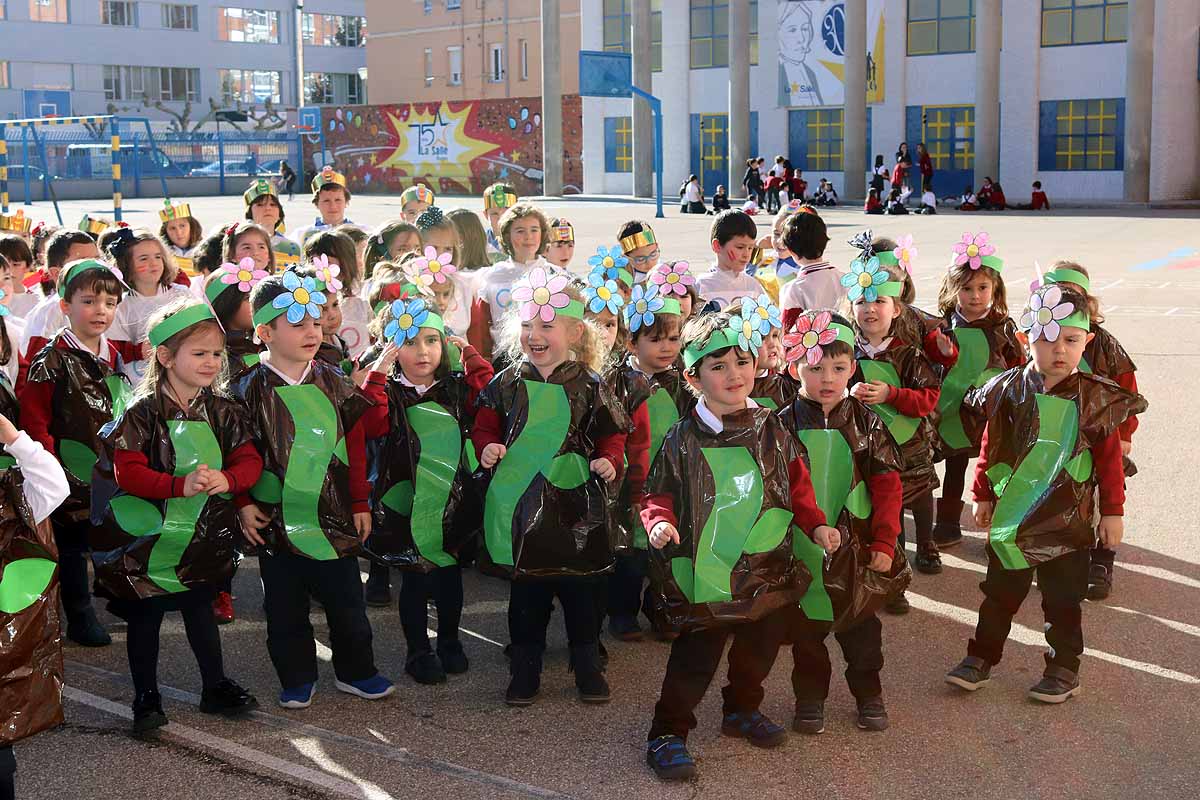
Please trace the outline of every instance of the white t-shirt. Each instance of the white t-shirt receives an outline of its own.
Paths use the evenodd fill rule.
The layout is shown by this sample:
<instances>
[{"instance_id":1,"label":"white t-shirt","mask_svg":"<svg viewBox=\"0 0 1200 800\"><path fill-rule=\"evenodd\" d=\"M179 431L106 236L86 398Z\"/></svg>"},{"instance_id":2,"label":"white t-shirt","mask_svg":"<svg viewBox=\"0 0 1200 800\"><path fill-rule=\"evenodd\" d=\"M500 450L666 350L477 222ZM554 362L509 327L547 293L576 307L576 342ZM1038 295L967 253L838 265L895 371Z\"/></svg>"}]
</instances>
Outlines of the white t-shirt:
<instances>
[{"instance_id":1,"label":"white t-shirt","mask_svg":"<svg viewBox=\"0 0 1200 800\"><path fill-rule=\"evenodd\" d=\"M19 293L14 293L8 305L11 317L25 318L37 305L43 298L40 293L32 291L26 291Z\"/></svg>"},{"instance_id":2,"label":"white t-shirt","mask_svg":"<svg viewBox=\"0 0 1200 800\"><path fill-rule=\"evenodd\" d=\"M373 318L372 310L364 297L358 294L341 298L342 326L337 333L346 344L351 358L355 358L368 348L370 344L368 327Z\"/></svg>"},{"instance_id":3,"label":"white t-shirt","mask_svg":"<svg viewBox=\"0 0 1200 800\"><path fill-rule=\"evenodd\" d=\"M59 296L54 293L42 300L28 314L25 319L25 328L20 337L20 351L31 359L36 353L27 352L30 340L35 337L41 337L48 340L66 324L66 318L61 309Z\"/></svg>"},{"instance_id":4,"label":"white t-shirt","mask_svg":"<svg viewBox=\"0 0 1200 800\"><path fill-rule=\"evenodd\" d=\"M533 261L527 264L515 263L511 259L498 262L492 266L478 270L477 289L478 298L488 304L491 318L491 334L493 342L498 342L502 327L502 321L506 311L512 305L511 286L537 265L549 270L553 267L539 256Z\"/></svg>"},{"instance_id":5,"label":"white t-shirt","mask_svg":"<svg viewBox=\"0 0 1200 800\"><path fill-rule=\"evenodd\" d=\"M937 201L935 194L931 191L926 191L921 196L921 204L932 207L936 207Z\"/></svg>"},{"instance_id":6,"label":"white t-shirt","mask_svg":"<svg viewBox=\"0 0 1200 800\"><path fill-rule=\"evenodd\" d=\"M685 198L689 203L700 202L704 200L698 183L694 181L690 181L686 187L685 194Z\"/></svg>"},{"instance_id":7,"label":"white t-shirt","mask_svg":"<svg viewBox=\"0 0 1200 800\"><path fill-rule=\"evenodd\" d=\"M19 368L19 350L20 338L24 328L24 321L10 314L4 317L4 328L9 344L11 355L9 361L0 365L0 369L7 375L11 386L16 386Z\"/></svg>"},{"instance_id":8,"label":"white t-shirt","mask_svg":"<svg viewBox=\"0 0 1200 800\"><path fill-rule=\"evenodd\" d=\"M726 309L734 299L745 297L757 298L765 289L756 279L745 272L731 272L719 269L714 265L709 271L697 277L697 290L704 302L716 302L719 308Z\"/></svg>"},{"instance_id":9,"label":"white t-shirt","mask_svg":"<svg viewBox=\"0 0 1200 800\"><path fill-rule=\"evenodd\" d=\"M837 312L846 288L840 284L841 273L827 261L803 266L794 279L784 287L781 297L781 309L785 311L794 308L805 310L831 309Z\"/></svg>"},{"instance_id":10,"label":"white t-shirt","mask_svg":"<svg viewBox=\"0 0 1200 800\"><path fill-rule=\"evenodd\" d=\"M156 311L181 298L190 297L189 288L176 284L168 286L160 286L154 296L146 296L133 292L128 292L118 304L113 323L107 332L107 337L116 342L127 342L138 344L146 339L149 319ZM122 370L133 386L137 385L145 371L147 360L127 361Z\"/></svg>"}]
</instances>

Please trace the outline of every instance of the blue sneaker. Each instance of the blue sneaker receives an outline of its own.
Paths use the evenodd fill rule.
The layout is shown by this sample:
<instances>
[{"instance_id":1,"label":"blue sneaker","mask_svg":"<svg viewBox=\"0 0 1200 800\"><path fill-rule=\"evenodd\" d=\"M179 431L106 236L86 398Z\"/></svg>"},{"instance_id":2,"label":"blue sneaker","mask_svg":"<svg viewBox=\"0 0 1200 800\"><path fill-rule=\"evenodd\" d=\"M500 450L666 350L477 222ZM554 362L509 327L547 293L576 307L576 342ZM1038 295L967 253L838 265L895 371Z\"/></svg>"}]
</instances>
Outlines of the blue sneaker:
<instances>
[{"instance_id":1,"label":"blue sneaker","mask_svg":"<svg viewBox=\"0 0 1200 800\"><path fill-rule=\"evenodd\" d=\"M646 761L660 779L671 781L681 781L693 779L696 774L695 762L688 752L685 740L678 736L669 735L659 737L647 743Z\"/></svg>"},{"instance_id":2,"label":"blue sneaker","mask_svg":"<svg viewBox=\"0 0 1200 800\"><path fill-rule=\"evenodd\" d=\"M290 689L286 688L281 691L279 697L279 705L284 708L293 709L302 709L310 706L315 692L315 683L309 683Z\"/></svg>"},{"instance_id":3,"label":"blue sneaker","mask_svg":"<svg viewBox=\"0 0 1200 800\"><path fill-rule=\"evenodd\" d=\"M721 730L722 734L730 737L747 739L752 745L762 748L771 748L782 744L786 737L786 730L759 712L731 712L723 717Z\"/></svg>"},{"instance_id":4,"label":"blue sneaker","mask_svg":"<svg viewBox=\"0 0 1200 800\"><path fill-rule=\"evenodd\" d=\"M392 694L395 688L392 682L376 672L375 676L362 680L349 682L335 681L335 686L340 691L370 700L382 699Z\"/></svg>"}]
</instances>

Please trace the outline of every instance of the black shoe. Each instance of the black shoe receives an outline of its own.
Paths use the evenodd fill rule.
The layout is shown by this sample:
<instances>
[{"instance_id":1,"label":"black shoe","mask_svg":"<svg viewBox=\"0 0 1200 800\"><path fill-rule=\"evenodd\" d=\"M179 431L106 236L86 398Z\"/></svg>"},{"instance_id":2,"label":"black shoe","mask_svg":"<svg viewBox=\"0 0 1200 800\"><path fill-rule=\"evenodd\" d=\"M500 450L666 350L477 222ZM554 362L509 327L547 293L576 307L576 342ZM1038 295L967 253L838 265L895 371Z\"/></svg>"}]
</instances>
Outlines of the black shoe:
<instances>
[{"instance_id":1,"label":"black shoe","mask_svg":"<svg viewBox=\"0 0 1200 800\"><path fill-rule=\"evenodd\" d=\"M415 652L408 657L405 666L405 670L418 684L429 685L446 683L446 674L441 663L431 650L426 649Z\"/></svg>"},{"instance_id":2,"label":"black shoe","mask_svg":"<svg viewBox=\"0 0 1200 800\"><path fill-rule=\"evenodd\" d=\"M155 691L147 691L137 695L133 704L133 729L135 733L142 734L166 725L168 721L163 711L160 692Z\"/></svg>"},{"instance_id":3,"label":"black shoe","mask_svg":"<svg viewBox=\"0 0 1200 800\"><path fill-rule=\"evenodd\" d=\"M824 710L823 703L797 703L795 710L795 716L792 728L795 732L811 735L816 735L824 732Z\"/></svg>"},{"instance_id":4,"label":"black shoe","mask_svg":"<svg viewBox=\"0 0 1200 800\"><path fill-rule=\"evenodd\" d=\"M987 684L990 680L990 673L991 665L984 659L972 656L967 656L953 669L945 677L946 682L968 691L973 692Z\"/></svg>"},{"instance_id":5,"label":"black shoe","mask_svg":"<svg viewBox=\"0 0 1200 800\"><path fill-rule=\"evenodd\" d=\"M110 636L97 619L94 609L90 608L75 618L69 620L67 626L67 638L80 645L87 647L101 647L110 645L112 641Z\"/></svg>"},{"instance_id":6,"label":"black shoe","mask_svg":"<svg viewBox=\"0 0 1200 800\"><path fill-rule=\"evenodd\" d=\"M258 707L258 700L245 689L229 678L225 678L212 688L203 691L199 709L202 713L211 714L220 714L227 717L234 717L246 714Z\"/></svg>"},{"instance_id":7,"label":"black shoe","mask_svg":"<svg viewBox=\"0 0 1200 800\"><path fill-rule=\"evenodd\" d=\"M570 648L570 658L580 699L584 704L607 704L611 698L610 688L605 680L601 667L598 646L592 643L591 645L575 646Z\"/></svg>"},{"instance_id":8,"label":"black shoe","mask_svg":"<svg viewBox=\"0 0 1200 800\"><path fill-rule=\"evenodd\" d=\"M903 591L886 601L884 608L887 612L893 615L906 615L910 610L910 605Z\"/></svg>"},{"instance_id":9,"label":"black shoe","mask_svg":"<svg viewBox=\"0 0 1200 800\"><path fill-rule=\"evenodd\" d=\"M608 627L610 635L614 638L621 641L641 641L644 637L643 632L635 617L619 616L614 616L610 618Z\"/></svg>"},{"instance_id":10,"label":"black shoe","mask_svg":"<svg viewBox=\"0 0 1200 800\"><path fill-rule=\"evenodd\" d=\"M365 590L365 601L368 607L389 607L392 602L392 598L389 585L386 582L378 581L374 583L369 579L367 582Z\"/></svg>"},{"instance_id":11,"label":"black shoe","mask_svg":"<svg viewBox=\"0 0 1200 800\"><path fill-rule=\"evenodd\" d=\"M1040 702L1050 704L1059 704L1078 694L1080 690L1080 685L1077 674L1064 668L1055 666L1048 666L1042 679L1028 691L1029 697Z\"/></svg>"},{"instance_id":12,"label":"black shoe","mask_svg":"<svg viewBox=\"0 0 1200 800\"><path fill-rule=\"evenodd\" d=\"M924 574L940 574L943 570L943 568L940 556L936 549L931 549L923 551L918 549L916 560L916 567L918 571Z\"/></svg>"},{"instance_id":13,"label":"black shoe","mask_svg":"<svg viewBox=\"0 0 1200 800\"><path fill-rule=\"evenodd\" d=\"M660 779L671 781L691 780L696 774L696 766L694 760L687 751L685 739L677 736L661 736L647 743L646 761Z\"/></svg>"},{"instance_id":14,"label":"black shoe","mask_svg":"<svg viewBox=\"0 0 1200 800\"><path fill-rule=\"evenodd\" d=\"M878 697L857 702L858 713L857 725L861 730L874 731L882 731L887 729L889 724L888 717L882 698Z\"/></svg>"},{"instance_id":15,"label":"black shoe","mask_svg":"<svg viewBox=\"0 0 1200 800\"><path fill-rule=\"evenodd\" d=\"M506 692L505 703L511 706L524 706L533 705L540 690L540 677L542 669L542 658L540 650L534 646L526 645L513 645L511 652L510 674L511 678Z\"/></svg>"},{"instance_id":16,"label":"black shoe","mask_svg":"<svg viewBox=\"0 0 1200 800\"><path fill-rule=\"evenodd\" d=\"M957 520L952 521L948 520L939 520L935 525L932 535L933 540L937 547L942 548L952 547L961 543L963 539L960 524Z\"/></svg>"},{"instance_id":17,"label":"black shoe","mask_svg":"<svg viewBox=\"0 0 1200 800\"><path fill-rule=\"evenodd\" d=\"M437 655L446 674L462 674L469 670L469 662L460 640L449 640L443 643L439 637L437 648Z\"/></svg>"},{"instance_id":18,"label":"black shoe","mask_svg":"<svg viewBox=\"0 0 1200 800\"><path fill-rule=\"evenodd\" d=\"M722 721L721 733L726 736L745 739L754 746L766 749L781 745L786 740L786 730L758 711L751 712L737 712L725 714Z\"/></svg>"},{"instance_id":19,"label":"black shoe","mask_svg":"<svg viewBox=\"0 0 1200 800\"><path fill-rule=\"evenodd\" d=\"M1089 570L1087 600L1097 601L1107 599L1111 593L1113 582L1113 574L1111 568L1099 563L1092 563Z\"/></svg>"}]
</instances>

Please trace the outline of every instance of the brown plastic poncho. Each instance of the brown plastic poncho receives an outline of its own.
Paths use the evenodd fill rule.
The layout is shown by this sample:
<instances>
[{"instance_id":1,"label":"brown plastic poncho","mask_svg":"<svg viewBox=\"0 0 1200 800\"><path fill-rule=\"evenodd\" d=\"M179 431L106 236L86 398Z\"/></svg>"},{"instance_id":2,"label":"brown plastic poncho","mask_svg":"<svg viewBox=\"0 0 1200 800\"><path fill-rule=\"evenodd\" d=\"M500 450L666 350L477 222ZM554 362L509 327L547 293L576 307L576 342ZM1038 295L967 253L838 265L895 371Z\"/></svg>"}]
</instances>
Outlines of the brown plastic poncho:
<instances>
[{"instance_id":1,"label":"brown plastic poncho","mask_svg":"<svg viewBox=\"0 0 1200 800\"><path fill-rule=\"evenodd\" d=\"M785 408L797 398L799 391L799 383L789 375L780 373L770 372L766 375L756 378L750 397L760 405L773 410Z\"/></svg>"},{"instance_id":2,"label":"brown plastic poncho","mask_svg":"<svg viewBox=\"0 0 1200 800\"><path fill-rule=\"evenodd\" d=\"M761 619L778 609L798 603L813 578L806 567L793 556L793 539L809 539L805 533L793 530L788 466L799 456L799 445L767 408L757 407L722 416L723 431L714 432L692 412L669 431L651 470L646 493L673 496L681 543L650 551L649 570L657 617L663 630L690 631Z\"/></svg>"},{"instance_id":3,"label":"brown plastic poncho","mask_svg":"<svg viewBox=\"0 0 1200 800\"><path fill-rule=\"evenodd\" d=\"M1073 551L1091 548L1094 541L1093 497L1097 486L1090 448L1108 438L1129 416L1145 412L1148 403L1141 395L1125 390L1108 379L1077 372L1046 391L1042 375L1031 365L1008 370L968 396L966 403L987 420L987 474L997 498L988 543L1007 569L1025 569Z\"/></svg>"}]
</instances>

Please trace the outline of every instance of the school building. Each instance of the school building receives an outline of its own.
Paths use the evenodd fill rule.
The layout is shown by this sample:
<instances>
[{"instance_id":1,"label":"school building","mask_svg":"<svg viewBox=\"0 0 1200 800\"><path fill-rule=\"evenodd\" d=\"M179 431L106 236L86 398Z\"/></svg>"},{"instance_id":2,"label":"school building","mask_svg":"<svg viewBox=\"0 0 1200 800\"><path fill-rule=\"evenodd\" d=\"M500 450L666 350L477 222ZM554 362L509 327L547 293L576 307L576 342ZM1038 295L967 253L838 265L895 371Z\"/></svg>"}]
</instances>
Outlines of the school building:
<instances>
[{"instance_id":1,"label":"school building","mask_svg":"<svg viewBox=\"0 0 1200 800\"><path fill-rule=\"evenodd\" d=\"M635 83L640 64L650 63L650 91L662 100L664 117L664 190L670 200L690 172L700 176L707 197L721 183L740 196L745 157L784 155L803 172L811 190L822 176L831 179L843 198L861 198L876 154L891 166L899 142L924 142L933 160L937 196L957 195L987 175L1002 183L1010 202L1027 202L1031 182L1041 180L1052 201L1167 202L1200 198L1200 4L1195 0L815 0L813 0L583 0L581 49L634 52ZM645 195L651 139L636 147L630 99L583 99L585 192ZM633 30L643 3L649 7L649 48ZM730 133L730 109L742 109L748 117L747 133ZM742 2L748 7L748 20L739 19Z\"/></svg>"}]
</instances>

